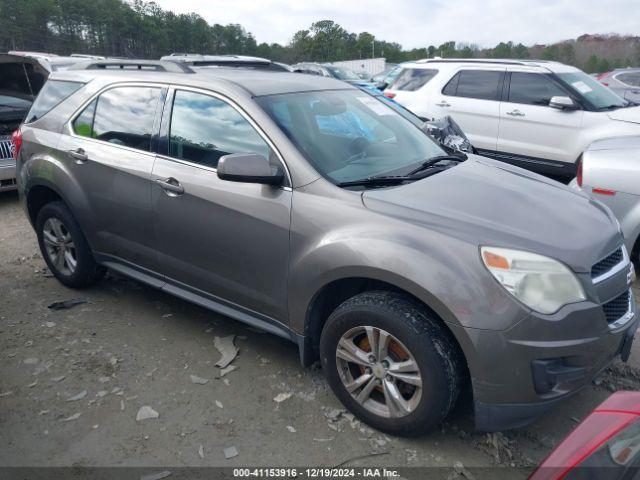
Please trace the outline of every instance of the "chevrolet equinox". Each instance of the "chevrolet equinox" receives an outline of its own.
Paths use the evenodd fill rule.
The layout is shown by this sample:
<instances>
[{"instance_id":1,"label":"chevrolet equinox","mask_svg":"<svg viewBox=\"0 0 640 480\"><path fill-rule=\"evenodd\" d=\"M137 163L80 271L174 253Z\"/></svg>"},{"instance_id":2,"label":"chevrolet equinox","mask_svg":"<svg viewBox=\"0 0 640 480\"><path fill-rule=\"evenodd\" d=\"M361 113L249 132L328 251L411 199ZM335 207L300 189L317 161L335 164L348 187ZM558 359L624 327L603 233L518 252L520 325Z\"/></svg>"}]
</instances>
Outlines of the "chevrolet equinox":
<instances>
[{"instance_id":1,"label":"chevrolet equinox","mask_svg":"<svg viewBox=\"0 0 640 480\"><path fill-rule=\"evenodd\" d=\"M616 358L627 358L637 323L631 285L634 274L617 221L606 207L569 188L531 172L490 159L446 151L397 110L377 98L338 80L299 74L215 67L197 68L164 62L110 64L107 60L52 74L26 121L14 135L20 198L35 230L46 263L59 281L73 289L91 285L109 268L187 300L297 343L304 366L319 359L331 388L343 404L370 426L399 435L419 434L444 420L464 387L472 393L477 428L489 431L521 426L582 387Z\"/></svg>"}]
</instances>

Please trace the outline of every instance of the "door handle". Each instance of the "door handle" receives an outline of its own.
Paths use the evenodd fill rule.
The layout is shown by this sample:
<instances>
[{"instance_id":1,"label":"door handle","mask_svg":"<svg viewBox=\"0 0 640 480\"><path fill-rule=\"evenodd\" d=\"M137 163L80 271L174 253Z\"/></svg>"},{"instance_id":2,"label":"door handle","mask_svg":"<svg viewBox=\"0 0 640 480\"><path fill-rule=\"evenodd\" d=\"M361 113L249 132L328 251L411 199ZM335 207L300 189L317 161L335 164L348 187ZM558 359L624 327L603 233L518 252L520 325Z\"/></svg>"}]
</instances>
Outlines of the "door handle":
<instances>
[{"instance_id":1,"label":"door handle","mask_svg":"<svg viewBox=\"0 0 640 480\"><path fill-rule=\"evenodd\" d=\"M172 196L176 196L184 194L184 189L178 180L172 177L164 179L156 179L155 182L164 190L167 195Z\"/></svg>"},{"instance_id":2,"label":"door handle","mask_svg":"<svg viewBox=\"0 0 640 480\"><path fill-rule=\"evenodd\" d=\"M516 109L505 113L508 115L516 117L523 117L526 115L520 111Z\"/></svg>"},{"instance_id":3,"label":"door handle","mask_svg":"<svg viewBox=\"0 0 640 480\"><path fill-rule=\"evenodd\" d=\"M84 150L85 149L79 148L77 149L68 151L69 155L76 160L76 163L80 164L84 163L88 160L88 156Z\"/></svg>"},{"instance_id":4,"label":"door handle","mask_svg":"<svg viewBox=\"0 0 640 480\"><path fill-rule=\"evenodd\" d=\"M439 107L450 107L451 105L447 102L443 100L439 103L434 104Z\"/></svg>"}]
</instances>

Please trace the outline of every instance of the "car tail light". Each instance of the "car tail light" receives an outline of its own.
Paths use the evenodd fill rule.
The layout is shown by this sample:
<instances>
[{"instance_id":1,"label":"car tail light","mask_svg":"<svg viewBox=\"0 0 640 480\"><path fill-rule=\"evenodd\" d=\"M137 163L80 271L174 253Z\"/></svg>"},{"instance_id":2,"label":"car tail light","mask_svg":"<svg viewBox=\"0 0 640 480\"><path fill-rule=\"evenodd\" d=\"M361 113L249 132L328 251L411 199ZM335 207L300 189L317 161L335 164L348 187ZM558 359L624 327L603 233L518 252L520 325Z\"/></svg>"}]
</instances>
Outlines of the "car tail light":
<instances>
[{"instance_id":1,"label":"car tail light","mask_svg":"<svg viewBox=\"0 0 640 480\"><path fill-rule=\"evenodd\" d=\"M609 448L608 456L618 465L623 468L631 463L639 452L640 428L640 392L617 392L599 406L579 425L575 428L559 446L545 459L529 478L529 480L561 480L571 476L570 473L582 463L602 448Z\"/></svg>"},{"instance_id":2,"label":"car tail light","mask_svg":"<svg viewBox=\"0 0 640 480\"><path fill-rule=\"evenodd\" d=\"M613 196L616 194L615 190L606 189L602 188L593 188L592 191L593 193L602 195Z\"/></svg>"},{"instance_id":3,"label":"car tail light","mask_svg":"<svg viewBox=\"0 0 640 480\"><path fill-rule=\"evenodd\" d=\"M605 82L601 82L602 84L603 85L608 87L609 85L609 83Z\"/></svg>"},{"instance_id":4,"label":"car tail light","mask_svg":"<svg viewBox=\"0 0 640 480\"><path fill-rule=\"evenodd\" d=\"M384 96L390 99L393 99L396 95L395 93L389 92L384 92Z\"/></svg>"},{"instance_id":5,"label":"car tail light","mask_svg":"<svg viewBox=\"0 0 640 480\"><path fill-rule=\"evenodd\" d=\"M576 175L576 178L578 186L582 187L583 183L583 163L581 158L578 163Z\"/></svg>"},{"instance_id":6,"label":"car tail light","mask_svg":"<svg viewBox=\"0 0 640 480\"><path fill-rule=\"evenodd\" d=\"M22 145L22 133L20 129L21 128L17 128L12 134L11 139L13 146L14 151L13 153L14 159L17 159L20 149Z\"/></svg>"}]
</instances>

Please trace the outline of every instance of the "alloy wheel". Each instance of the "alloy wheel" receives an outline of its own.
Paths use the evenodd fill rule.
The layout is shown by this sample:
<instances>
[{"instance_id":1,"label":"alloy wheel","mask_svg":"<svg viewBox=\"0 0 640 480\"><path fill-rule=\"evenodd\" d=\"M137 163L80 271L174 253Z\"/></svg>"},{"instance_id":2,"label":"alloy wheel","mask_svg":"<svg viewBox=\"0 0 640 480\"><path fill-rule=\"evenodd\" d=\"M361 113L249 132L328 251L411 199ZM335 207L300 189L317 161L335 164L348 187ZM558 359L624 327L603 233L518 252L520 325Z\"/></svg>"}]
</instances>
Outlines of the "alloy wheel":
<instances>
[{"instance_id":1,"label":"alloy wheel","mask_svg":"<svg viewBox=\"0 0 640 480\"><path fill-rule=\"evenodd\" d=\"M49 217L45 222L43 226L43 237L46 253L50 261L60 273L69 276L73 274L77 267L77 257L76 248L69 231L60 219L53 217Z\"/></svg>"},{"instance_id":2,"label":"alloy wheel","mask_svg":"<svg viewBox=\"0 0 640 480\"><path fill-rule=\"evenodd\" d=\"M341 337L336 349L336 363L339 375L344 387L360 405L372 413L387 418L397 418L405 416L413 412L419 403L422 395L422 377L417 363L411 353L401 341L385 330L370 326L359 326L349 330Z\"/></svg>"}]
</instances>

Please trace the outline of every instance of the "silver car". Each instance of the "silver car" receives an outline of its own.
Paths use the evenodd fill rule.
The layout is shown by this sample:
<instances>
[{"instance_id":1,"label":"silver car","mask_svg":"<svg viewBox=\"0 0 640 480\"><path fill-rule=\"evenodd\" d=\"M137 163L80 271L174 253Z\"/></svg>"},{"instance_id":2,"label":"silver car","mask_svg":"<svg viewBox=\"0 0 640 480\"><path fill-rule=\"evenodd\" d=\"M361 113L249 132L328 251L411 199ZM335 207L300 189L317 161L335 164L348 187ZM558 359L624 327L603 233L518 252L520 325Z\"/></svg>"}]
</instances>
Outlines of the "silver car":
<instances>
[{"instance_id":1,"label":"silver car","mask_svg":"<svg viewBox=\"0 0 640 480\"><path fill-rule=\"evenodd\" d=\"M571 185L582 190L594 199L600 201L610 208L620 223L625 240L626 247L636 265L640 265L640 137L620 137L594 142L583 155L581 163L578 169L578 175Z\"/></svg>"},{"instance_id":2,"label":"silver car","mask_svg":"<svg viewBox=\"0 0 640 480\"><path fill-rule=\"evenodd\" d=\"M617 69L599 76L598 77L599 81L614 91L621 97L632 102L640 104L640 68L625 68L621 69Z\"/></svg>"},{"instance_id":3,"label":"silver car","mask_svg":"<svg viewBox=\"0 0 640 480\"><path fill-rule=\"evenodd\" d=\"M513 166L470 154L449 153L396 108L342 81L316 76L230 68L197 69L171 62L114 65L106 61L88 69L55 73L49 78L46 102L39 97L16 137L19 194L48 266L61 283L76 288L92 285L108 267L179 297L296 342L303 365L319 360L334 394L362 420L383 431L409 436L433 428L448 415L463 387L473 393L476 427L487 431L521 426L582 387L616 358L627 359L638 321L630 285L632 270L617 223L609 210L573 189Z\"/></svg>"}]
</instances>

